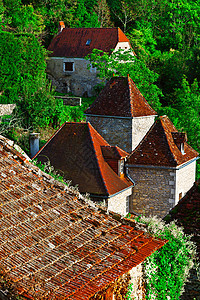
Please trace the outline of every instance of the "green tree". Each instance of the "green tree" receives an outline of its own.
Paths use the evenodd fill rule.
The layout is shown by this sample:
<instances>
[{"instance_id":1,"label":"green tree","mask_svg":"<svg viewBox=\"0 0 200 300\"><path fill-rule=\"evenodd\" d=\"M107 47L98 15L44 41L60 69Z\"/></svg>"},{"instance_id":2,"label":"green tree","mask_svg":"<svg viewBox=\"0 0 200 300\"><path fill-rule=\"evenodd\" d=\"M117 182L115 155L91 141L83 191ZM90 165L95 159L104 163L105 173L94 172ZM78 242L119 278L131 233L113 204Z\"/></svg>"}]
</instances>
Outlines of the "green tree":
<instances>
[{"instance_id":1,"label":"green tree","mask_svg":"<svg viewBox=\"0 0 200 300\"><path fill-rule=\"evenodd\" d=\"M32 5L22 5L22 1L20 0L4 0L4 22L3 24L5 28L5 30L11 30L20 33L32 33L36 35L41 34L43 29L44 29L43 22L41 15L37 14L34 9Z\"/></svg>"},{"instance_id":2,"label":"green tree","mask_svg":"<svg viewBox=\"0 0 200 300\"><path fill-rule=\"evenodd\" d=\"M45 61L46 57L46 51L32 34L23 34L23 35L4 32L0 36L0 103L16 103L23 118L24 126L29 127L46 126L51 123L55 123L58 121L61 110L57 102L52 95L51 88L47 81L45 71L46 65Z\"/></svg>"},{"instance_id":3,"label":"green tree","mask_svg":"<svg viewBox=\"0 0 200 300\"><path fill-rule=\"evenodd\" d=\"M118 76L125 76L129 75L134 82L147 100L152 106L155 110L159 110L161 105L158 97L162 94L160 90L155 83L158 77L158 75L149 69L147 67L144 62L133 55L132 51L119 51L111 53L113 54L105 53L102 51L94 49L92 53L86 57L98 71L97 76L102 79L110 79L113 75Z\"/></svg>"}]
</instances>

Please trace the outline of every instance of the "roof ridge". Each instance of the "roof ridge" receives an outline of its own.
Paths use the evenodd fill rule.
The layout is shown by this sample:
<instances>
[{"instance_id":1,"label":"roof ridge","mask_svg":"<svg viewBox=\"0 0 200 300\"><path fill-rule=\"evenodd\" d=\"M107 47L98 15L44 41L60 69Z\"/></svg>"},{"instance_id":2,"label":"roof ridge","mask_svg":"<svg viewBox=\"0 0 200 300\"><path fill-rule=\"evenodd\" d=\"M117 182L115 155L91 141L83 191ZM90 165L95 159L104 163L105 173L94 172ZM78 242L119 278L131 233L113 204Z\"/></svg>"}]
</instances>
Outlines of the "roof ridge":
<instances>
[{"instance_id":1,"label":"roof ridge","mask_svg":"<svg viewBox=\"0 0 200 300\"><path fill-rule=\"evenodd\" d=\"M92 131L94 131L101 137L99 133L95 130L89 122L85 123L88 125L89 133L90 133L89 136L91 140L93 147L93 149L95 153L96 154L97 154L96 152L96 148L95 146L94 139ZM98 157L99 156L95 155L95 157L97 164L100 174L101 179L105 188L107 194L109 195L109 193L105 180L104 180L102 172L98 158ZM103 140L105 141L104 138Z\"/></svg>"},{"instance_id":2,"label":"roof ridge","mask_svg":"<svg viewBox=\"0 0 200 300\"><path fill-rule=\"evenodd\" d=\"M172 156L177 166L179 164L177 160L175 154L174 156L173 150L170 144L171 144L169 140L165 130L165 126L163 120L165 118L169 120L173 126L174 126L173 124L167 116L160 116L159 119L161 123L162 128L164 132L165 137L169 148L170 149L170 153ZM177 128L175 132L178 132Z\"/></svg>"},{"instance_id":3,"label":"roof ridge","mask_svg":"<svg viewBox=\"0 0 200 300\"><path fill-rule=\"evenodd\" d=\"M128 73L128 76L130 81L130 85L133 84L135 89L138 91L141 96L143 101L147 104L149 108L155 112L157 116L157 113L151 106L143 95L139 89L136 85L134 81L133 82L132 77L131 79Z\"/></svg>"},{"instance_id":4,"label":"roof ridge","mask_svg":"<svg viewBox=\"0 0 200 300\"><path fill-rule=\"evenodd\" d=\"M131 111L131 116L134 117L133 112L133 105L132 94L131 87L131 83L130 79L131 79L128 73L127 75L128 84L129 90L129 99Z\"/></svg>"}]
</instances>

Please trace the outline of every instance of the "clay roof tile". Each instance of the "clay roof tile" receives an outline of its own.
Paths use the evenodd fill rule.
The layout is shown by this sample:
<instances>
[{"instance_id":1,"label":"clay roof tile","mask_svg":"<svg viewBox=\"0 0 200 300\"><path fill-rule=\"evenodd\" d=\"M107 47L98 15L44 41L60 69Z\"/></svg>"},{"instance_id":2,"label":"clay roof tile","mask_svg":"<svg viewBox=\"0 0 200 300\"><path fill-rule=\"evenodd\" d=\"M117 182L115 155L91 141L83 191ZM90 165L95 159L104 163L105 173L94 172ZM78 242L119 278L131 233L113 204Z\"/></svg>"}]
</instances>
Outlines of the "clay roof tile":
<instances>
[{"instance_id":1,"label":"clay roof tile","mask_svg":"<svg viewBox=\"0 0 200 300\"><path fill-rule=\"evenodd\" d=\"M145 116L158 115L151 107L143 96L138 89L132 79L128 76L129 77L112 77L103 89L94 102L85 112L86 115L101 115L110 116L127 117L129 118Z\"/></svg>"},{"instance_id":2,"label":"clay roof tile","mask_svg":"<svg viewBox=\"0 0 200 300\"><path fill-rule=\"evenodd\" d=\"M101 211L72 188L54 180L51 176L47 175L23 158L0 138L0 272L1 280L0 287L2 294L5 290L6 295L10 297L14 291L23 298L34 299L88 299L107 285L143 261L152 253L164 245L166 241L154 239L141 230L136 229L134 223L128 220L119 222L111 216ZM84 123L82 130L86 127Z\"/></svg>"},{"instance_id":3,"label":"clay roof tile","mask_svg":"<svg viewBox=\"0 0 200 300\"><path fill-rule=\"evenodd\" d=\"M185 142L184 143L184 153L178 148L175 136L181 138L181 141L185 141L186 138L185 133L179 133L167 116L162 116L155 122L149 131L137 147L132 152L127 160L129 164L139 165L143 165L164 166L175 167L185 163L193 159L198 157L198 152L196 151Z\"/></svg>"}]
</instances>

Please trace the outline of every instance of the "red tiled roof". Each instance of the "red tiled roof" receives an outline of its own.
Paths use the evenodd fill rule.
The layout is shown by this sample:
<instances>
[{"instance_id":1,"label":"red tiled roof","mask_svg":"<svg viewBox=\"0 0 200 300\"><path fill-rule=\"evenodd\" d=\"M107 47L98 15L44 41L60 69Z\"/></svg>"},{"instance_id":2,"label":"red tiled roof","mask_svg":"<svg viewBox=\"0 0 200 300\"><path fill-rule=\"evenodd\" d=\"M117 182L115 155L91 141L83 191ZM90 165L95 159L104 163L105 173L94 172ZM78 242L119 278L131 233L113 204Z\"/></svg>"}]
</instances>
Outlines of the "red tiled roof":
<instances>
[{"instance_id":1,"label":"red tiled roof","mask_svg":"<svg viewBox=\"0 0 200 300\"><path fill-rule=\"evenodd\" d=\"M127 157L130 154L121 149L117 146L102 146L101 148L103 156L106 159L119 159Z\"/></svg>"},{"instance_id":2,"label":"red tiled roof","mask_svg":"<svg viewBox=\"0 0 200 300\"><path fill-rule=\"evenodd\" d=\"M129 77L112 77L103 89L94 102L85 112L86 115L102 115L111 116L128 117L132 118L133 117L139 117L143 116L158 115L151 107L142 95L131 78Z\"/></svg>"},{"instance_id":3,"label":"red tiled roof","mask_svg":"<svg viewBox=\"0 0 200 300\"><path fill-rule=\"evenodd\" d=\"M87 55L91 53L93 49L97 49L101 50L105 52L109 52L116 47L118 42L129 42L128 38L125 35L120 28L65 28L57 36L53 38L48 48L49 51L54 51L50 56L59 57L74 57L83 58ZM86 43L89 39L91 41L88 46Z\"/></svg>"},{"instance_id":4,"label":"red tiled roof","mask_svg":"<svg viewBox=\"0 0 200 300\"><path fill-rule=\"evenodd\" d=\"M195 242L197 246L198 255L200 260L200 228L199 224L200 216L200 183L196 182L194 185L178 203L169 213L165 218L166 221L169 222L176 220L178 225L183 227L185 232L185 233L193 235L193 239Z\"/></svg>"},{"instance_id":5,"label":"red tiled roof","mask_svg":"<svg viewBox=\"0 0 200 300\"><path fill-rule=\"evenodd\" d=\"M36 158L43 163L49 159L52 166L61 172L67 180L72 180L72 184L74 185L78 184L81 193L89 193L97 195L103 195L107 196L112 195L125 189L133 185L125 178L123 179L118 176L107 163L104 158L102 152L102 147L111 147L89 123L69 123L65 122L57 132L37 154ZM118 156L128 154L117 147L115 151Z\"/></svg>"},{"instance_id":6,"label":"red tiled roof","mask_svg":"<svg viewBox=\"0 0 200 300\"><path fill-rule=\"evenodd\" d=\"M175 167L187 162L192 159L196 158L198 156L198 152L197 152L185 142L184 147L185 154L182 154L177 146L173 137L175 132L178 132L174 125L172 123L167 116L162 116L157 120L135 150L133 151L128 159L128 164L139 165L167 166L171 167Z\"/></svg>"},{"instance_id":7,"label":"red tiled roof","mask_svg":"<svg viewBox=\"0 0 200 300\"><path fill-rule=\"evenodd\" d=\"M23 298L36 299L87 299L141 262L152 253L164 245L166 241L156 239L140 230L136 230L133 222L124 220L120 222L100 210L92 208L91 203L78 193L63 184L56 181L50 176L42 172L0 139L0 273L1 279L0 288L2 293L5 289L7 284L11 284ZM7 295L10 290L6 290Z\"/></svg>"}]
</instances>

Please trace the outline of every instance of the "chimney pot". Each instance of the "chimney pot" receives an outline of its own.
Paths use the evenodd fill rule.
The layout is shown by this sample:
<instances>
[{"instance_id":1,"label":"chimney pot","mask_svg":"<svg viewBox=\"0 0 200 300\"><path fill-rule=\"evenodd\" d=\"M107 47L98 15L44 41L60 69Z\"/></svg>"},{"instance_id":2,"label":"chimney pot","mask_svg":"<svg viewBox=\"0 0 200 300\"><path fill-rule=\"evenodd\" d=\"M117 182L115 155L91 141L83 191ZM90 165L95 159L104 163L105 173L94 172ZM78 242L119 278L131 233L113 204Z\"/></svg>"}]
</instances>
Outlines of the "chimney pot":
<instances>
[{"instance_id":1,"label":"chimney pot","mask_svg":"<svg viewBox=\"0 0 200 300\"><path fill-rule=\"evenodd\" d=\"M65 25L63 21L61 21L59 22L58 31L61 32L62 32L62 31L65 27Z\"/></svg>"}]
</instances>

